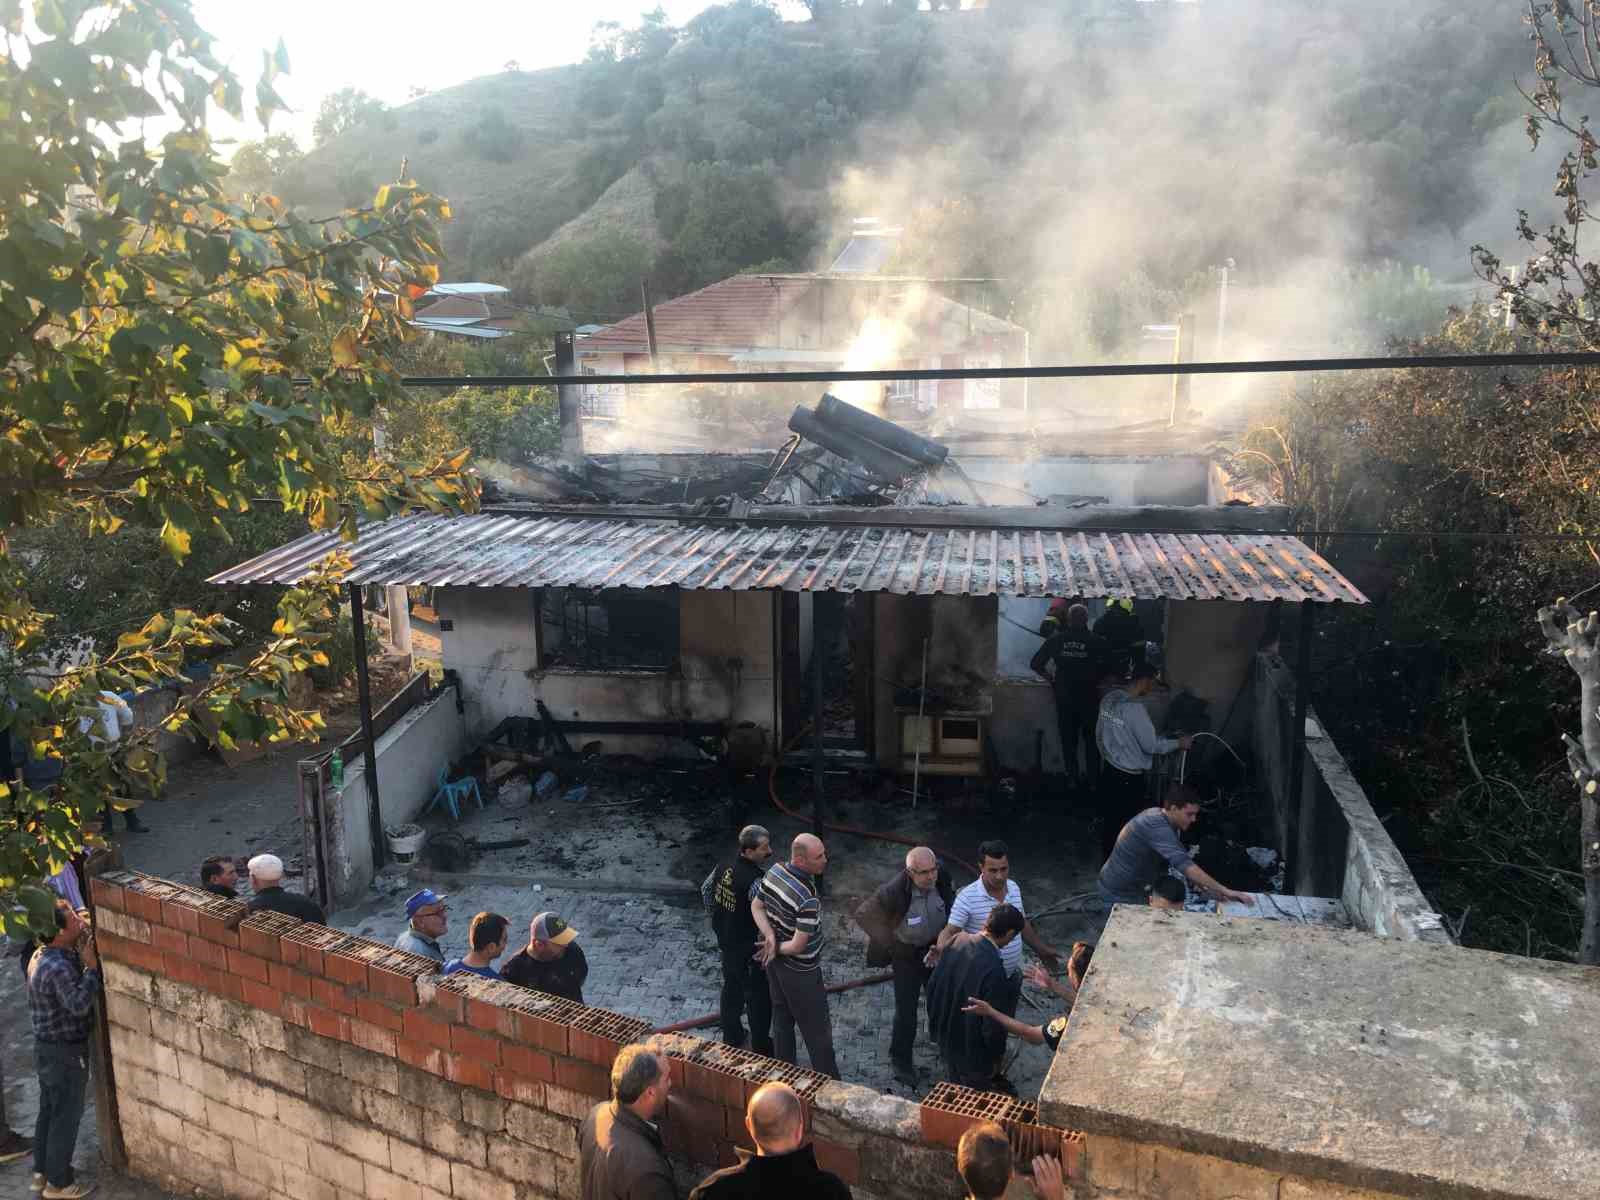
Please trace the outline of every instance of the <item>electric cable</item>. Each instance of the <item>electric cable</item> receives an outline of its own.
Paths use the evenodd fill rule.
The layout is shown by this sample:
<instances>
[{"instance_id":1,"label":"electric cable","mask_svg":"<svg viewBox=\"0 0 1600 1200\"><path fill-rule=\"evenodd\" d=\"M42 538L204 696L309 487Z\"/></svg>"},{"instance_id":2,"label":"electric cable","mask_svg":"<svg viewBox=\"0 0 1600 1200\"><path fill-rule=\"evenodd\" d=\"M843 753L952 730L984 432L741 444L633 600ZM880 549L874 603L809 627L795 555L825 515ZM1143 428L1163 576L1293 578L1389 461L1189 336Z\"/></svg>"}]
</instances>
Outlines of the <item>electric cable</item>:
<instances>
[{"instance_id":1,"label":"electric cable","mask_svg":"<svg viewBox=\"0 0 1600 1200\"><path fill-rule=\"evenodd\" d=\"M561 376L402 376L401 383L408 386L498 387L535 384L577 386L591 385L744 384L934 381L981 381L985 380L1275 374L1414 369L1454 369L1571 366L1600 368L1600 353L1583 351L1523 352L1519 353L1424 356L1366 356L1302 359L1222 361L1163 363L1116 363L1057 366L859 370L842 369L776 372L676 372L653 374L604 374Z\"/></svg>"}]
</instances>

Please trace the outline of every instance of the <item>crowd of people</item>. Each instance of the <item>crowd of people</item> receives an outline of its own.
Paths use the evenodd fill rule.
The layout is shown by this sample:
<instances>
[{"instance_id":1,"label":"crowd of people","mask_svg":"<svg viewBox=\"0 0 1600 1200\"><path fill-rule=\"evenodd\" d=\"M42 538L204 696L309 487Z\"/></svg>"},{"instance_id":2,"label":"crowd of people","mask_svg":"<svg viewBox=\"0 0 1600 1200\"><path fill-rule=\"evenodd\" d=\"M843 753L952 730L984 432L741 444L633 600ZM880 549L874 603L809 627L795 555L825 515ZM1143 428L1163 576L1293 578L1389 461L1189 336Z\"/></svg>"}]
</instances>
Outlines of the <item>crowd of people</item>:
<instances>
[{"instance_id":1,"label":"crowd of people","mask_svg":"<svg viewBox=\"0 0 1600 1200\"><path fill-rule=\"evenodd\" d=\"M924 1083L912 1053L925 1012L928 1037L938 1046L945 1079L973 1089L1015 1091L1002 1069L1007 1033L1034 1044L1057 1044L1065 1021L1029 1026L1015 1020L1025 980L1072 1004L1094 946L1079 942L1068 956L1045 940L1028 918L1022 888L1011 876L1009 847L996 838L979 846L979 878L958 890L932 848L919 845L906 854L903 867L852 914L868 937L867 964L891 969L895 1005L888 1050L895 1077L910 1088ZM735 857L714 867L700 888L722 954L721 1022L723 1041L794 1063L803 1039L812 1069L839 1079L829 1004L820 967L825 950L819 880L829 864L826 846L816 835L802 834L793 839L788 860L771 866L771 834L766 828L752 824L738 831ZM1222 901L1250 899L1224 886L1197 865L1179 837L1198 819L1200 799L1192 789L1174 784L1161 804L1133 814L1120 827L1098 877L1095 909L1101 927L1114 904L1147 904L1159 908L1184 908L1190 885ZM1041 963L1024 970L1023 947L1031 949Z\"/></svg>"},{"instance_id":2,"label":"crowd of people","mask_svg":"<svg viewBox=\"0 0 1600 1200\"><path fill-rule=\"evenodd\" d=\"M1066 1030L1064 1011L1036 1025L1016 1019L1024 981L1053 994L1070 1010L1093 952L1093 936L1064 955L1033 927L1005 842L990 839L979 846L979 878L958 890L932 848L918 845L852 915L867 934L867 964L890 969L894 991L888 1054L897 1080L913 1088L924 1082L911 1054L921 1026L938 1049L945 1079L974 1089L1014 1091L1002 1070L1007 1036L1054 1049ZM1154 755L1187 748L1187 739L1157 736L1143 702L1157 672L1128 636L1137 625L1127 608L1114 605L1091 631L1083 605L1054 605L1032 666L1053 683L1069 778L1096 780L1104 855L1095 890L1100 915L1118 903L1184 908L1190 887L1219 900L1249 901L1198 866L1181 838L1199 816L1199 796L1178 783L1155 806L1144 806ZM734 857L712 869L700 889L722 957L720 1020L723 1040L794 1064L803 1039L811 1068L836 1079L840 1074L822 965L827 951L820 880L828 868L827 846L812 833L794 837L786 860L774 864L771 832L757 824L739 830ZM98 962L76 873L70 866L50 881L58 895L53 936L35 938L22 949L41 1098L32 1141L0 1121L0 1164L33 1155L34 1191L50 1200L87 1196L71 1163L84 1107ZM526 943L509 954L511 920L490 910L472 916L461 956L447 956L448 897L425 887L409 897L395 947L437 961L445 975L466 971L582 1003L589 965L574 928L552 910L531 916ZM651 1200L673 1194L655 1125L671 1085L661 1059L647 1048L629 1047L612 1074L613 1099L590 1114L582 1133L584 1200ZM692 1195L710 1200L761 1193L850 1194L843 1183L819 1168L805 1140L799 1100L783 1084L771 1084L754 1094L745 1122L756 1150L703 1182ZM246 907L324 924L325 914L313 898L285 888L283 860L261 853L244 865L250 893L240 898L237 861L218 855L200 865L200 883L207 893L246 901ZM1010 1174L1009 1148L1000 1130L972 1130L962 1144L961 1174L974 1198L1000 1195ZM1048 1191L1054 1167L1035 1163L1035 1190ZM1024 946L1040 961L1024 969ZM1108 669L1118 681L1100 695Z\"/></svg>"},{"instance_id":3,"label":"crowd of people","mask_svg":"<svg viewBox=\"0 0 1600 1200\"><path fill-rule=\"evenodd\" d=\"M622 1048L613 1064L610 1076L611 1099L595 1105L582 1122L579 1137L580 1200L677 1200L677 1189L659 1126L668 1112L672 1083L666 1059L645 1043ZM713 1172L689 1192L688 1200L849 1200L851 1189L839 1176L820 1167L806 1127L804 1104L790 1085L772 1081L755 1090L748 1103L743 1124L754 1149L737 1148L737 1163ZM985 1122L964 1132L958 1147L955 1168L969 1200L1000 1200L1012 1182L1015 1167L1010 1141L1001 1126ZM1066 1200L1062 1164L1057 1156L1039 1155L1030 1164L1036 1200Z\"/></svg>"}]
</instances>

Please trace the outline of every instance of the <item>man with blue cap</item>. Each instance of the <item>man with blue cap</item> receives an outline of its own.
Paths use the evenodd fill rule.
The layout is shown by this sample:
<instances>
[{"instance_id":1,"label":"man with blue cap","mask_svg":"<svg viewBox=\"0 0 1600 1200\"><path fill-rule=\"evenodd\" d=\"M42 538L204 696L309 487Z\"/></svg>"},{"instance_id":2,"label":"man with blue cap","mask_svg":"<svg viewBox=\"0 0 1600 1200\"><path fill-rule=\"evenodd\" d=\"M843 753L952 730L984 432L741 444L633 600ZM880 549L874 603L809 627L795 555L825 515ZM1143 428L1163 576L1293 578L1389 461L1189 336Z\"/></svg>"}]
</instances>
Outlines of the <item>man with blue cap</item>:
<instances>
[{"instance_id":1,"label":"man with blue cap","mask_svg":"<svg viewBox=\"0 0 1600 1200\"><path fill-rule=\"evenodd\" d=\"M394 944L397 949L429 958L442 964L446 959L439 942L447 927L446 897L424 887L407 899L406 908L409 924L396 939Z\"/></svg>"}]
</instances>

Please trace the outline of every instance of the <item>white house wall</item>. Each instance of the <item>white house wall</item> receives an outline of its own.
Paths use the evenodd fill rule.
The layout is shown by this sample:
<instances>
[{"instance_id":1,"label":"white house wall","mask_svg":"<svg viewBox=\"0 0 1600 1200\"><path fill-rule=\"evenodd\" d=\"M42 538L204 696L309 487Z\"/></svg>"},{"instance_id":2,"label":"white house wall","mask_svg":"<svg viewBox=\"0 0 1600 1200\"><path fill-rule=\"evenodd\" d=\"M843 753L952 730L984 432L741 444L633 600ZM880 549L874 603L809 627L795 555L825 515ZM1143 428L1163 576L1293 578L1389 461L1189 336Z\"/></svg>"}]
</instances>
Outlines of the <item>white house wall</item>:
<instances>
[{"instance_id":1,"label":"white house wall","mask_svg":"<svg viewBox=\"0 0 1600 1200\"><path fill-rule=\"evenodd\" d=\"M679 610L679 668L674 671L538 669L535 638L536 590L509 588L441 588L435 593L439 616L453 627L441 633L443 666L459 676L470 730L480 738L508 716L537 716L536 701L542 699L558 720L755 722L771 736L776 726L776 671L774 665L774 595L762 592L681 592ZM692 757L694 749L681 739L645 735L577 734L574 742L601 741L605 752Z\"/></svg>"},{"instance_id":2,"label":"white house wall","mask_svg":"<svg viewBox=\"0 0 1600 1200\"><path fill-rule=\"evenodd\" d=\"M467 747L462 717L457 713L455 692L446 690L434 699L410 710L389 730L380 736L376 745L381 817L386 828L412 821L435 795L439 771L463 754ZM346 765L344 788L328 791L331 880L338 906L353 904L366 896L373 875L369 800L364 777L364 758L358 757Z\"/></svg>"}]
</instances>

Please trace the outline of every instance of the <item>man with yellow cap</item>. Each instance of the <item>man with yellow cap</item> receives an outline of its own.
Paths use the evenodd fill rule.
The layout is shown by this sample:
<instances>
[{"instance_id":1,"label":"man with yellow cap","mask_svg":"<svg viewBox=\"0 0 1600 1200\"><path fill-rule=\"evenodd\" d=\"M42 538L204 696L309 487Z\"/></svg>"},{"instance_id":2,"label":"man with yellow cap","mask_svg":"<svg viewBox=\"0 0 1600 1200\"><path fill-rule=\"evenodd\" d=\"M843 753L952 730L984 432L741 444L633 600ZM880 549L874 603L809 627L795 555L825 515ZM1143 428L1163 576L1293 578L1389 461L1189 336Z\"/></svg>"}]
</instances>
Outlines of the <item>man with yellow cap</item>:
<instances>
[{"instance_id":1,"label":"man with yellow cap","mask_svg":"<svg viewBox=\"0 0 1600 1200\"><path fill-rule=\"evenodd\" d=\"M588 965L581 947L576 944L578 933L554 912L540 912L530 922L530 937L526 946L500 968L501 978L509 982L564 998L579 1004L583 1003L582 987L588 972Z\"/></svg>"}]
</instances>

